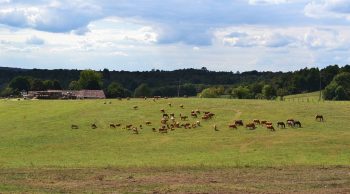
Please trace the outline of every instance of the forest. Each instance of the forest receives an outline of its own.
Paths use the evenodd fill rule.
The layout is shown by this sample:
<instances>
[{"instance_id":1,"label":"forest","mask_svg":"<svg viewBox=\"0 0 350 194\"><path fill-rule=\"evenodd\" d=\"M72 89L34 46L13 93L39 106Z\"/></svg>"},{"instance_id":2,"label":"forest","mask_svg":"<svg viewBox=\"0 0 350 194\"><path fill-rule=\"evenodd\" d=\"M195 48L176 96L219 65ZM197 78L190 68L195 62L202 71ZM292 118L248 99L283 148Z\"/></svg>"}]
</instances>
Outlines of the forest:
<instances>
[{"instance_id":1,"label":"forest","mask_svg":"<svg viewBox=\"0 0 350 194\"><path fill-rule=\"evenodd\" d=\"M155 70L141 72L137 71L133 72L125 71L112 71L105 69L97 71L89 70L74 70L58 69L54 70L40 69L24 69L0 67L0 88L2 97L17 96L22 91L34 91L54 89L68 89L72 90L83 89L103 89L108 97L112 98L121 97L162 96L174 97L181 96L197 96L207 98L215 98L219 97L245 99L271 99L282 98L287 95L311 92L322 90L324 99L329 100L350 100L350 65L346 65L341 67L337 65L330 65L322 69L316 68L306 68L295 71L285 72L274 72L268 71L260 72L256 71L238 72L221 72L211 71L204 67L200 69L183 69L171 71Z\"/></svg>"}]
</instances>

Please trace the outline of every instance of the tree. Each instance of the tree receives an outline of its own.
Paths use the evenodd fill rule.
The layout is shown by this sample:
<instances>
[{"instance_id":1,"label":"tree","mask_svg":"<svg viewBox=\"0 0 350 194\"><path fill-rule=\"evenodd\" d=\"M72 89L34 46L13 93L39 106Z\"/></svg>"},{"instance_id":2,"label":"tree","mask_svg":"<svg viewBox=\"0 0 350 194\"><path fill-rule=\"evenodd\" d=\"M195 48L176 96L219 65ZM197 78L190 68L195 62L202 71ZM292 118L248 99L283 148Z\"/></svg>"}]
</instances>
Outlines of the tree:
<instances>
[{"instance_id":1,"label":"tree","mask_svg":"<svg viewBox=\"0 0 350 194\"><path fill-rule=\"evenodd\" d=\"M102 77L101 73L91 70L83 70L85 71L81 71L80 75L80 79L78 81L80 88L84 89L95 90L100 90L102 86Z\"/></svg>"},{"instance_id":2,"label":"tree","mask_svg":"<svg viewBox=\"0 0 350 194\"><path fill-rule=\"evenodd\" d=\"M107 97L112 98L122 97L126 97L125 92L126 88L125 90L119 83L113 82L107 87Z\"/></svg>"},{"instance_id":3,"label":"tree","mask_svg":"<svg viewBox=\"0 0 350 194\"><path fill-rule=\"evenodd\" d=\"M238 87L233 89L232 94L234 98L243 99L251 99L253 96L249 88L248 87L240 86Z\"/></svg>"},{"instance_id":4,"label":"tree","mask_svg":"<svg viewBox=\"0 0 350 194\"><path fill-rule=\"evenodd\" d=\"M68 87L70 91L71 90L80 90L81 89L80 85L78 81L71 81Z\"/></svg>"},{"instance_id":5,"label":"tree","mask_svg":"<svg viewBox=\"0 0 350 194\"><path fill-rule=\"evenodd\" d=\"M265 85L262 90L262 93L266 99L270 100L276 97L276 90L270 85Z\"/></svg>"},{"instance_id":6,"label":"tree","mask_svg":"<svg viewBox=\"0 0 350 194\"><path fill-rule=\"evenodd\" d=\"M19 76L14 78L10 81L9 86L10 88L15 91L29 91L30 87L30 82L28 78L21 76Z\"/></svg>"},{"instance_id":7,"label":"tree","mask_svg":"<svg viewBox=\"0 0 350 194\"><path fill-rule=\"evenodd\" d=\"M60 82L58 80L54 80L53 82L53 86L52 89L55 90L61 90L62 88Z\"/></svg>"},{"instance_id":8,"label":"tree","mask_svg":"<svg viewBox=\"0 0 350 194\"><path fill-rule=\"evenodd\" d=\"M225 90L224 87L214 87L210 88L207 88L202 91L199 95L199 97L204 98L217 98L224 94Z\"/></svg>"},{"instance_id":9,"label":"tree","mask_svg":"<svg viewBox=\"0 0 350 194\"><path fill-rule=\"evenodd\" d=\"M335 76L331 83L325 88L324 92L324 96L323 96L325 100L349 100L350 98L350 73L346 72L342 72L344 73L339 73L339 74Z\"/></svg>"},{"instance_id":10,"label":"tree","mask_svg":"<svg viewBox=\"0 0 350 194\"><path fill-rule=\"evenodd\" d=\"M33 81L32 79L31 86L31 90L34 91L41 91L46 90L45 86L42 80L38 79L34 79Z\"/></svg>"},{"instance_id":11,"label":"tree","mask_svg":"<svg viewBox=\"0 0 350 194\"><path fill-rule=\"evenodd\" d=\"M151 91L147 84L143 84L139 85L135 90L134 93L134 97L150 97L151 95Z\"/></svg>"}]
</instances>

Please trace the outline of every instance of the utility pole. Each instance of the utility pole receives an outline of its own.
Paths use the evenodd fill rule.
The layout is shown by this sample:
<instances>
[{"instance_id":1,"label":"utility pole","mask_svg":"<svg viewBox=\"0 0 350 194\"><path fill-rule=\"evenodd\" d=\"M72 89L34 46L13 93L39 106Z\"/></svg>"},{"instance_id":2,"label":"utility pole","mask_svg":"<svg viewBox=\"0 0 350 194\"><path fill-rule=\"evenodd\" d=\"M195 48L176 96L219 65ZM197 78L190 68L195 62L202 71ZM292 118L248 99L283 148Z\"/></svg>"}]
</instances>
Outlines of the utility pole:
<instances>
[{"instance_id":1,"label":"utility pole","mask_svg":"<svg viewBox=\"0 0 350 194\"><path fill-rule=\"evenodd\" d=\"M178 92L178 97L180 97L180 89L181 79L179 79L178 85L178 89L177 94Z\"/></svg>"},{"instance_id":2,"label":"utility pole","mask_svg":"<svg viewBox=\"0 0 350 194\"><path fill-rule=\"evenodd\" d=\"M321 75L321 70L319 70L319 88L320 86L319 90L320 92L319 97L319 101L321 101L322 97L322 88Z\"/></svg>"}]
</instances>

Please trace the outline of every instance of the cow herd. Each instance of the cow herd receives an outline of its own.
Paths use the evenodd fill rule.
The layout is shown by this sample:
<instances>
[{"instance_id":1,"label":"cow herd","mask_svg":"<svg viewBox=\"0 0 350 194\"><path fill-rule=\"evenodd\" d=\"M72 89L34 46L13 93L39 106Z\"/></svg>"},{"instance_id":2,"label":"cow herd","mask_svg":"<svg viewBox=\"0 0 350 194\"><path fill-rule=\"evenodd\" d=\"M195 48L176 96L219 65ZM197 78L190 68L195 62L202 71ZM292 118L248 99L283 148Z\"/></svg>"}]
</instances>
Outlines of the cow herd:
<instances>
[{"instance_id":1,"label":"cow herd","mask_svg":"<svg viewBox=\"0 0 350 194\"><path fill-rule=\"evenodd\" d=\"M164 109L160 109L160 122L159 127L154 127L152 121L145 121L140 124L135 125L133 124L127 124L123 126L121 123L110 123L109 126L111 128L117 128L121 127L126 130L131 131L135 134L139 134L139 133L143 128L143 124L149 127L152 127L152 131L162 133L168 133L168 131L174 131L181 128L188 129L193 129L201 126L201 120L205 122L212 119L217 115L209 111L202 111L198 109L192 111L188 113L191 116L188 116L182 113L176 114L172 112L168 112ZM253 119L253 120L246 123L242 120L235 120L231 123L227 125L229 129L237 129L240 127L244 127L250 130L254 130L261 126L273 132L276 131L274 123L270 121L257 119ZM276 122L276 127L281 129L285 129L286 127L295 128L302 128L302 123L298 120L290 118L285 121L287 122L280 121ZM324 116L319 114L315 116L316 121L324 122ZM98 127L96 123L91 123L91 129L97 129ZM71 129L79 129L79 126L75 124L71 124ZM214 124L213 127L214 131L219 131L218 125ZM132 109L136 111L140 108L137 106L132 106ZM169 110L173 107L173 103L168 103ZM180 110L184 109L184 105L182 104L178 106L182 109ZM153 98L154 102L160 98Z\"/></svg>"}]
</instances>

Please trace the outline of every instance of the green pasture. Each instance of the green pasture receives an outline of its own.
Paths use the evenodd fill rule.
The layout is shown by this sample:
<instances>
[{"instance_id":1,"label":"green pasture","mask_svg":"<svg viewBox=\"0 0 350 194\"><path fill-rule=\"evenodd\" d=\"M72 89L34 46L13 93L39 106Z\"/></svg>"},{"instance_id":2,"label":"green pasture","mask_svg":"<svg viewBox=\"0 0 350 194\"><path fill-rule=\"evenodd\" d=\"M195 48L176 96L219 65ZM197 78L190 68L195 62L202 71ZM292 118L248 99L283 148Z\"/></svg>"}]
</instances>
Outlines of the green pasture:
<instances>
[{"instance_id":1,"label":"green pasture","mask_svg":"<svg viewBox=\"0 0 350 194\"><path fill-rule=\"evenodd\" d=\"M212 99L189 98L184 99L177 98L173 99L161 99L157 101L139 99L123 100L79 100L75 101L13 100L0 100L0 168L71 168L100 167L188 167L248 167L293 166L325 166L350 165L350 102L283 101ZM216 114L215 118L209 121L201 121L202 126L194 129L177 129L166 134L152 132L152 127L159 128L161 116L160 109L165 109L167 113L190 115L191 110L211 111ZM278 129L273 133L263 127L259 127L255 130L249 130L241 127L237 130L228 129L228 125L236 119L241 119L247 122L256 119L266 120L274 122L285 121L290 117L302 121L302 128ZM138 135L121 128L113 129L109 128L109 123L117 123L138 125L143 124L143 128ZM315 122L315 114L323 114L326 122ZM91 123L97 123L98 129L89 128ZM151 121L153 126L145 126L144 121ZM79 125L79 129L71 129L71 124ZM213 131L213 125L217 125L220 131ZM199 119L190 118L188 122L192 123ZM139 106L138 110L134 110L132 106ZM184 105L184 109L179 108L180 103ZM172 103L172 108L167 104Z\"/></svg>"}]
</instances>

